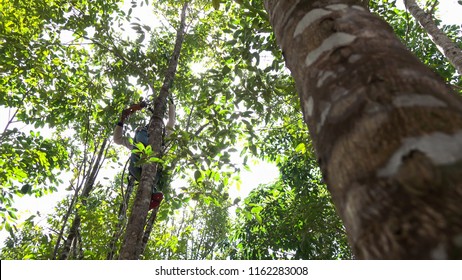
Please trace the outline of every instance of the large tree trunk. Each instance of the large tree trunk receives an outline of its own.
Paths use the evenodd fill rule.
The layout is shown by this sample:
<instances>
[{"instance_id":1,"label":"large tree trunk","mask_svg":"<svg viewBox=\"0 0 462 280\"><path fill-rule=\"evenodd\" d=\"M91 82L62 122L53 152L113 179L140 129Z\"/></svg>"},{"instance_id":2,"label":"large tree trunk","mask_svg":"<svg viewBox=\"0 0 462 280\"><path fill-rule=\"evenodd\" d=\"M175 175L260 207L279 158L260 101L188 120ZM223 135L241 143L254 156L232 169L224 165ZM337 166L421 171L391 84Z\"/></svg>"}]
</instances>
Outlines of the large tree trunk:
<instances>
[{"instance_id":1,"label":"large tree trunk","mask_svg":"<svg viewBox=\"0 0 462 280\"><path fill-rule=\"evenodd\" d=\"M458 72L462 75L462 50L458 47L456 43L451 40L442 30L440 30L433 20L431 15L427 13L422 9L418 5L415 0L404 0L404 4L414 17L427 32L430 36L432 40L440 49L452 65L456 68Z\"/></svg>"},{"instance_id":2,"label":"large tree trunk","mask_svg":"<svg viewBox=\"0 0 462 280\"><path fill-rule=\"evenodd\" d=\"M153 163L149 163L142 166L142 172L139 187L137 191L133 207L127 226L125 237L122 246L119 259L138 259L141 253L143 239L143 235L146 218L148 213L152 187L154 183L154 178L157 171L157 164ZM149 144L156 155L160 155L161 151L163 130L163 118L166 107L169 91L174 79L177 67L184 36L185 29L186 11L188 4L187 1L182 8L180 25L177 31L176 41L173 53L170 59L169 64L162 87L155 101L154 108L154 112L150 121L148 130L149 134Z\"/></svg>"},{"instance_id":3,"label":"large tree trunk","mask_svg":"<svg viewBox=\"0 0 462 280\"><path fill-rule=\"evenodd\" d=\"M366 10L359 0L314 0L310 1L290 0L266 0L265 4L278 42L294 78L300 98L305 121L308 125L321 169L338 211L345 225L350 243L357 259L433 259L462 258L462 102L443 81L411 54L394 35L390 26Z\"/></svg>"}]
</instances>

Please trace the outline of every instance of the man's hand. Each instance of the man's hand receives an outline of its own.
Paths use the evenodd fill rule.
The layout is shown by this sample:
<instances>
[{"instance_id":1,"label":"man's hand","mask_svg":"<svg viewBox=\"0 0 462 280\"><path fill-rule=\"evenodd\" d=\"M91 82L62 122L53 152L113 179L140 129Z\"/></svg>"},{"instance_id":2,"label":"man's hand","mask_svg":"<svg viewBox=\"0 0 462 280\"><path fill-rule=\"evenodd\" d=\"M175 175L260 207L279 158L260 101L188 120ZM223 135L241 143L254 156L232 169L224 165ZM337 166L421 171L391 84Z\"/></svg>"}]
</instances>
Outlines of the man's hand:
<instances>
[{"instance_id":1,"label":"man's hand","mask_svg":"<svg viewBox=\"0 0 462 280\"><path fill-rule=\"evenodd\" d=\"M123 110L122 113L120 120L120 122L122 122L123 123L128 116L132 113L132 109L130 108Z\"/></svg>"},{"instance_id":2,"label":"man's hand","mask_svg":"<svg viewBox=\"0 0 462 280\"><path fill-rule=\"evenodd\" d=\"M131 105L130 107L122 111L122 113L120 121L123 123L127 117L133 113L146 107L147 105L148 104L144 101L139 102L141 103Z\"/></svg>"}]
</instances>

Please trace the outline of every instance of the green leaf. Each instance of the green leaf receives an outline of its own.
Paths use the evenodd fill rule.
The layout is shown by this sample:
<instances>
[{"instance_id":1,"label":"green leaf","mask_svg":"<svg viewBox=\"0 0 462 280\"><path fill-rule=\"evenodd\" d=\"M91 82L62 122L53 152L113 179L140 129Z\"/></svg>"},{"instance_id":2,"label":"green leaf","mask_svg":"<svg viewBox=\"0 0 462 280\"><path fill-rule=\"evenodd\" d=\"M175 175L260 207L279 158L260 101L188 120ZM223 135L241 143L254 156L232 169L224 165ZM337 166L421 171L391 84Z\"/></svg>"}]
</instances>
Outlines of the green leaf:
<instances>
[{"instance_id":1,"label":"green leaf","mask_svg":"<svg viewBox=\"0 0 462 280\"><path fill-rule=\"evenodd\" d=\"M31 215L30 217L26 219L26 221L30 222L34 221L32 220L37 216L35 215Z\"/></svg>"},{"instance_id":2,"label":"green leaf","mask_svg":"<svg viewBox=\"0 0 462 280\"><path fill-rule=\"evenodd\" d=\"M148 161L148 162L152 162L161 163L161 164L165 162L161 159L156 157L150 157Z\"/></svg>"},{"instance_id":3,"label":"green leaf","mask_svg":"<svg viewBox=\"0 0 462 280\"><path fill-rule=\"evenodd\" d=\"M251 144L249 147L249 148L253 154L253 155L257 155L257 147L255 145Z\"/></svg>"},{"instance_id":4,"label":"green leaf","mask_svg":"<svg viewBox=\"0 0 462 280\"><path fill-rule=\"evenodd\" d=\"M9 232L11 232L12 229L10 224L7 222L3 225L5 225L5 229Z\"/></svg>"},{"instance_id":5,"label":"green leaf","mask_svg":"<svg viewBox=\"0 0 462 280\"><path fill-rule=\"evenodd\" d=\"M19 181L23 181L22 180L27 178L27 174L24 171L24 170L17 168L12 169L14 170L15 174Z\"/></svg>"},{"instance_id":6,"label":"green leaf","mask_svg":"<svg viewBox=\"0 0 462 280\"><path fill-rule=\"evenodd\" d=\"M11 218L16 219L17 219L17 217L15 213L13 211L9 210L8 209L8 213Z\"/></svg>"},{"instance_id":7,"label":"green leaf","mask_svg":"<svg viewBox=\"0 0 462 280\"><path fill-rule=\"evenodd\" d=\"M219 10L220 4L220 0L212 0L212 3L215 10Z\"/></svg>"},{"instance_id":8,"label":"green leaf","mask_svg":"<svg viewBox=\"0 0 462 280\"><path fill-rule=\"evenodd\" d=\"M254 216L259 224L261 225L263 222L262 218L261 217L258 213L255 213Z\"/></svg>"},{"instance_id":9,"label":"green leaf","mask_svg":"<svg viewBox=\"0 0 462 280\"><path fill-rule=\"evenodd\" d=\"M182 203L179 201L173 200L172 203L172 208L176 210L177 209L181 208L182 207Z\"/></svg>"},{"instance_id":10,"label":"green leaf","mask_svg":"<svg viewBox=\"0 0 462 280\"><path fill-rule=\"evenodd\" d=\"M231 68L227 66L225 66L224 68L223 66L222 73L224 76L231 72Z\"/></svg>"},{"instance_id":11,"label":"green leaf","mask_svg":"<svg viewBox=\"0 0 462 280\"><path fill-rule=\"evenodd\" d=\"M261 206L256 206L251 209L251 213L257 214L261 212L263 209L263 207Z\"/></svg>"},{"instance_id":12,"label":"green leaf","mask_svg":"<svg viewBox=\"0 0 462 280\"><path fill-rule=\"evenodd\" d=\"M142 152L146 150L146 148L143 143L139 142L134 145L138 148L138 149L141 153Z\"/></svg>"},{"instance_id":13,"label":"green leaf","mask_svg":"<svg viewBox=\"0 0 462 280\"><path fill-rule=\"evenodd\" d=\"M35 258L35 255L31 254L29 254L25 256L22 258L25 260L30 260Z\"/></svg>"},{"instance_id":14,"label":"green leaf","mask_svg":"<svg viewBox=\"0 0 462 280\"><path fill-rule=\"evenodd\" d=\"M295 150L297 152L304 154L306 153L306 147L304 143L299 143L301 144L298 144Z\"/></svg>"},{"instance_id":15,"label":"green leaf","mask_svg":"<svg viewBox=\"0 0 462 280\"><path fill-rule=\"evenodd\" d=\"M145 37L145 33L139 33L141 34L136 41L138 43L142 43L144 41Z\"/></svg>"},{"instance_id":16,"label":"green leaf","mask_svg":"<svg viewBox=\"0 0 462 280\"><path fill-rule=\"evenodd\" d=\"M241 189L241 181L239 180L237 181L236 182L236 188L239 192Z\"/></svg>"},{"instance_id":17,"label":"green leaf","mask_svg":"<svg viewBox=\"0 0 462 280\"><path fill-rule=\"evenodd\" d=\"M21 189L21 193L26 194L30 193L32 189L32 185L28 184L24 184L26 185L23 185Z\"/></svg>"},{"instance_id":18,"label":"green leaf","mask_svg":"<svg viewBox=\"0 0 462 280\"><path fill-rule=\"evenodd\" d=\"M196 170L194 174L195 181L198 182L198 180L202 177L202 173L198 170Z\"/></svg>"}]
</instances>

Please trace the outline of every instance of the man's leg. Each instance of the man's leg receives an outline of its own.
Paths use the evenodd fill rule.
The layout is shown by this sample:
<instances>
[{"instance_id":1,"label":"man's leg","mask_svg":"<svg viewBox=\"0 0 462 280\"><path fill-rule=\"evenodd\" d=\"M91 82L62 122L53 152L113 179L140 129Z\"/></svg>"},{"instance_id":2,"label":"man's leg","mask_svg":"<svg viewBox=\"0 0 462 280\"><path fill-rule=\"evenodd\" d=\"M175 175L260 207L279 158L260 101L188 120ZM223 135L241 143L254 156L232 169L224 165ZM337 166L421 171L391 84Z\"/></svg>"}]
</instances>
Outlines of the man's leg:
<instances>
[{"instance_id":1,"label":"man's leg","mask_svg":"<svg viewBox=\"0 0 462 280\"><path fill-rule=\"evenodd\" d=\"M161 165L158 165L158 167L154 181L153 187L152 188L152 192L150 205L149 210L159 207L160 204L163 199L164 196L162 192L160 191L161 189L160 183L162 175L162 169Z\"/></svg>"}]
</instances>

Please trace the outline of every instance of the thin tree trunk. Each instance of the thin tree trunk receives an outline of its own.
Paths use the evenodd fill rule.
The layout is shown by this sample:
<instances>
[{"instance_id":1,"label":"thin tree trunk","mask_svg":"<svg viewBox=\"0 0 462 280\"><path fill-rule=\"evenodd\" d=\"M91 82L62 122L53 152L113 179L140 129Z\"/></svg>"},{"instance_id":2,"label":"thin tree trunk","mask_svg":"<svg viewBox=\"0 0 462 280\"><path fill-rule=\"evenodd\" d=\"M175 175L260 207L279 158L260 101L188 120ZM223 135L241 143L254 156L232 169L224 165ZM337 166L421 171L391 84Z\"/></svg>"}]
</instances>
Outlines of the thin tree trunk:
<instances>
[{"instance_id":1,"label":"thin tree trunk","mask_svg":"<svg viewBox=\"0 0 462 280\"><path fill-rule=\"evenodd\" d=\"M86 200L90 193L93 188L95 181L101 166L103 164L105 151L106 151L107 139L105 139L102 144L99 151L96 161L93 165L92 170L90 174L87 178L82 193L79 197L82 199L82 203L85 204ZM81 219L78 213L76 213L75 217L69 230L69 233L65 243L64 242L64 247L60 257L61 260L67 259L69 255L73 242L74 244L74 239L78 237L77 233L80 227Z\"/></svg>"},{"instance_id":2,"label":"thin tree trunk","mask_svg":"<svg viewBox=\"0 0 462 280\"><path fill-rule=\"evenodd\" d=\"M62 226L58 234L56 243L52 254L51 257L52 260L56 259L61 242L63 238L65 229L69 218L71 216L74 205L77 200L78 196L78 192L81 188L77 188L75 191L71 201L65 214L61 222Z\"/></svg>"},{"instance_id":3,"label":"thin tree trunk","mask_svg":"<svg viewBox=\"0 0 462 280\"><path fill-rule=\"evenodd\" d=\"M66 241L65 241L63 250L60 256L60 260L64 260L68 259L69 253L71 252L72 244L74 243L77 236L77 233L80 226L81 221L80 214L79 216L77 212L68 233L68 235Z\"/></svg>"},{"instance_id":4,"label":"thin tree trunk","mask_svg":"<svg viewBox=\"0 0 462 280\"><path fill-rule=\"evenodd\" d=\"M84 257L83 247L82 240L81 231L79 228L78 233L78 239L77 237L78 242L79 250L78 254L77 259L82 260Z\"/></svg>"},{"instance_id":5,"label":"thin tree trunk","mask_svg":"<svg viewBox=\"0 0 462 280\"><path fill-rule=\"evenodd\" d=\"M462 51L454 41L453 41L440 29L438 27L434 21L431 14L426 13L424 10L419 7L415 0L404 0L404 4L414 17L427 32L430 36L432 40L436 45L440 47L440 51L444 54L450 63L455 67L458 72L462 75Z\"/></svg>"},{"instance_id":6,"label":"thin tree trunk","mask_svg":"<svg viewBox=\"0 0 462 280\"><path fill-rule=\"evenodd\" d=\"M127 189L119 208L118 215L118 221L114 231L113 235L109 244L109 251L107 255L107 259L110 260L114 259L116 251L116 245L120 237L123 232L124 227L126 223L126 217L129 200L131 195L133 191L135 181L134 177L130 176L127 185Z\"/></svg>"},{"instance_id":7,"label":"thin tree trunk","mask_svg":"<svg viewBox=\"0 0 462 280\"><path fill-rule=\"evenodd\" d=\"M142 172L139 187L135 199L132 212L129 218L125 235L120 254L119 259L138 259L140 254L144 228L149 207L151 193L151 189L154 183L154 179L157 169L157 163L149 163L142 166ZM158 96L155 100L154 111L150 121L148 130L149 134L149 144L152 148L153 152L157 155L161 154L163 123L163 116L166 109L167 99L169 91L174 79L176 71L184 37L186 16L186 10L189 3L185 3L182 9L181 16L181 22L177 32L176 40L174 49L164 80L163 84Z\"/></svg>"},{"instance_id":8,"label":"thin tree trunk","mask_svg":"<svg viewBox=\"0 0 462 280\"><path fill-rule=\"evenodd\" d=\"M278 43L295 80L305 121L308 126L322 172L339 214L344 222L349 240L356 257L360 259L433 259L462 258L462 102L441 79L410 53L400 42L389 25L366 10L359 0L327 0L321 1L279 0L266 0L265 4Z\"/></svg>"},{"instance_id":9,"label":"thin tree trunk","mask_svg":"<svg viewBox=\"0 0 462 280\"><path fill-rule=\"evenodd\" d=\"M157 218L158 208L154 209L153 209L149 218L147 221L143 236L143 238L140 250L140 255L144 253L147 244L155 222Z\"/></svg>"}]
</instances>

